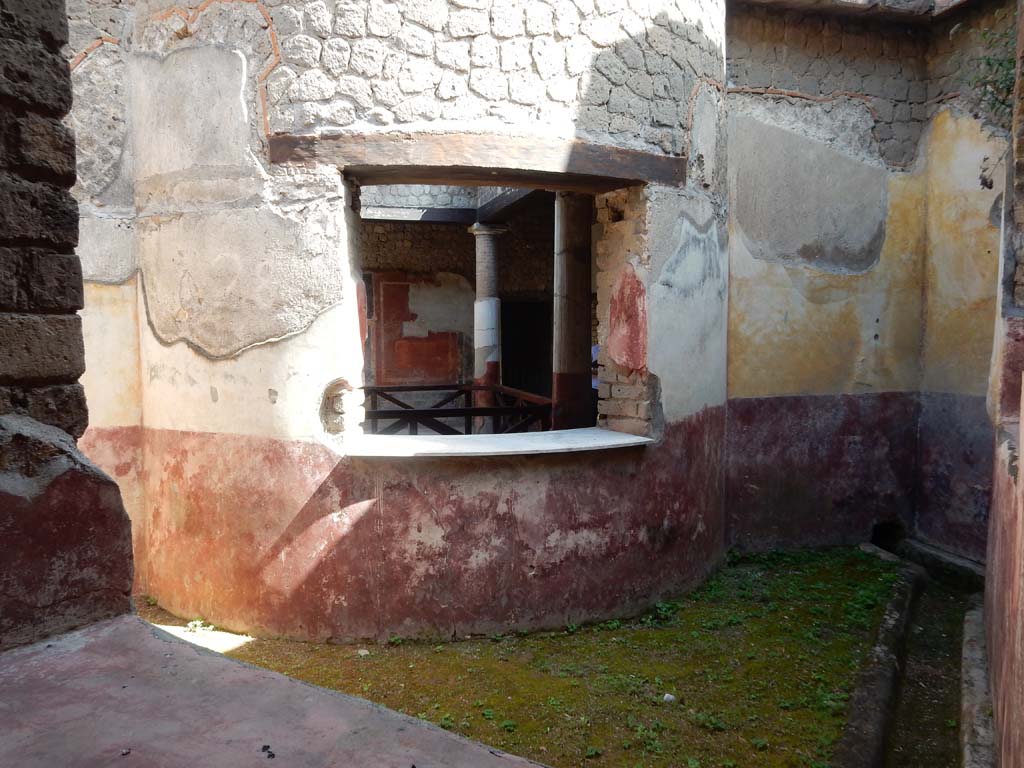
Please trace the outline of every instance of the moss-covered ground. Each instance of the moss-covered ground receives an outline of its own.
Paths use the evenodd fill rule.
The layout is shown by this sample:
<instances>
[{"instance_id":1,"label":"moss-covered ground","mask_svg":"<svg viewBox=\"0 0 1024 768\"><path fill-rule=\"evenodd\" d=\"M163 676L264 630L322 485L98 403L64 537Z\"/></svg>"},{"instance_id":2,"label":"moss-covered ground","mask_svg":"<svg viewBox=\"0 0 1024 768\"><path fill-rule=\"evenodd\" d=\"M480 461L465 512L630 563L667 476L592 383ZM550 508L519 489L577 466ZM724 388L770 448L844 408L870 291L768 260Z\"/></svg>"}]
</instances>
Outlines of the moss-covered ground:
<instances>
[{"instance_id":1,"label":"moss-covered ground","mask_svg":"<svg viewBox=\"0 0 1024 768\"><path fill-rule=\"evenodd\" d=\"M438 645L394 639L386 646L321 645L281 640L256 640L231 653L233 657L313 683L366 698L500 748L552 766L679 766L686 768L745 766L825 766L844 725L847 700L896 575L895 566L850 548L805 553L734 558L699 589L637 618L548 632L477 639ZM157 608L142 606L139 611L153 620L167 618Z\"/></svg>"}]
</instances>

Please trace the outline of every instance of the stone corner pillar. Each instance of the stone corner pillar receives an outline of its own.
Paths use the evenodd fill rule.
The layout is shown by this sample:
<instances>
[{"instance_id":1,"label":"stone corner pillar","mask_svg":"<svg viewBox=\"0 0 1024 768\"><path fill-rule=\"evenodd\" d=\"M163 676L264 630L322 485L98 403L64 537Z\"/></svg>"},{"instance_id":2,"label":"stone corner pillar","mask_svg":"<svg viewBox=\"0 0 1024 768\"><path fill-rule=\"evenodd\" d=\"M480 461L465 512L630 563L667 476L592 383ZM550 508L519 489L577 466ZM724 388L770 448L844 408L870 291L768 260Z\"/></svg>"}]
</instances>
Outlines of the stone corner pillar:
<instances>
[{"instance_id":1,"label":"stone corner pillar","mask_svg":"<svg viewBox=\"0 0 1024 768\"><path fill-rule=\"evenodd\" d=\"M555 199L552 394L552 428L556 430L594 426L591 402L591 229L593 221L593 198L589 195L559 192Z\"/></svg>"}]
</instances>

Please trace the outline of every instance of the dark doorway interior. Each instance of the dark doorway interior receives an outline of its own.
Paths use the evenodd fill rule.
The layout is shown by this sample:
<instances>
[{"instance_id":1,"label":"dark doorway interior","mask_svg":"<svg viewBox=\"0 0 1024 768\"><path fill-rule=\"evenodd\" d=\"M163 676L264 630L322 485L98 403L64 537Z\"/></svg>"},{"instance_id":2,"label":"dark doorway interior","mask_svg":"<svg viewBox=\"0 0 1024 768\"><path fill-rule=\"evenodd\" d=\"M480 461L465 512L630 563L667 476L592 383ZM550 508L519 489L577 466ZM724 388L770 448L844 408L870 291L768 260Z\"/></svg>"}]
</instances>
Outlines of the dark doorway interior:
<instances>
[{"instance_id":1,"label":"dark doorway interior","mask_svg":"<svg viewBox=\"0 0 1024 768\"><path fill-rule=\"evenodd\" d=\"M551 396L552 372L552 302L548 300L514 300L504 299L501 306L502 342L502 381L503 385L547 397Z\"/></svg>"}]
</instances>

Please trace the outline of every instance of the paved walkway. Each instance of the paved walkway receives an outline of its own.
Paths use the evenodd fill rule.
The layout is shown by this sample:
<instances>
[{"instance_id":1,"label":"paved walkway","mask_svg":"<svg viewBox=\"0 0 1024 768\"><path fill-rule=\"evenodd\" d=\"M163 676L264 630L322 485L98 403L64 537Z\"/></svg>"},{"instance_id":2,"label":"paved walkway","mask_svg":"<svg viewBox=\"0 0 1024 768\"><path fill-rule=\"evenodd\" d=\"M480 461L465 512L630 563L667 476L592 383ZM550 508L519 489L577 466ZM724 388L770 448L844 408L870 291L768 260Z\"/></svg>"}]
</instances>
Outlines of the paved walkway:
<instances>
[{"instance_id":1,"label":"paved walkway","mask_svg":"<svg viewBox=\"0 0 1024 768\"><path fill-rule=\"evenodd\" d=\"M79 766L177 766L225 768L264 765L273 753L273 766L368 768L523 768L536 765L370 703L296 681L279 674L246 665L185 643L133 616L124 616L0 655L0 766L34 767Z\"/></svg>"}]
</instances>

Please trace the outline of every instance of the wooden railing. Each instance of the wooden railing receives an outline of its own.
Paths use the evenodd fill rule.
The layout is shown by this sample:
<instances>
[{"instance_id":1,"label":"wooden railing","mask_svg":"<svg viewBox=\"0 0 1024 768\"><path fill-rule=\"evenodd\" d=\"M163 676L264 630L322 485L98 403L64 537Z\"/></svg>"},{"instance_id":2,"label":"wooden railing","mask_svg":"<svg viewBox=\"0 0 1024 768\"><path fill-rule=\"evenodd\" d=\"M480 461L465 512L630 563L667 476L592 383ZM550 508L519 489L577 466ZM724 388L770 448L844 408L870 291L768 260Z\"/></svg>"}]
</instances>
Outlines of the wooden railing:
<instances>
[{"instance_id":1,"label":"wooden railing","mask_svg":"<svg viewBox=\"0 0 1024 768\"><path fill-rule=\"evenodd\" d=\"M532 431L548 431L551 427L551 400L531 393L509 387L468 384L366 386L365 425L370 434L418 434L421 428L445 435L469 434L485 431L496 434ZM427 408L405 402L411 394L433 395ZM476 393L490 393L493 405L473 405Z\"/></svg>"}]
</instances>

